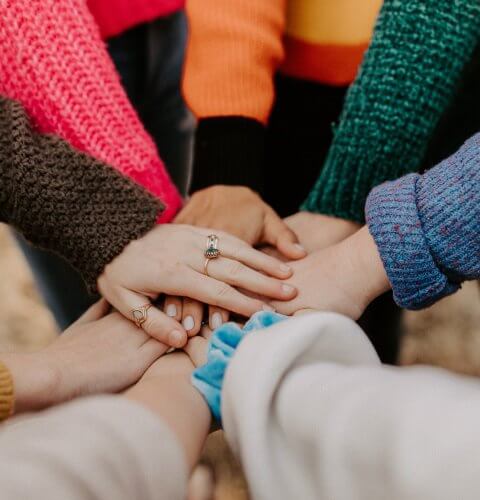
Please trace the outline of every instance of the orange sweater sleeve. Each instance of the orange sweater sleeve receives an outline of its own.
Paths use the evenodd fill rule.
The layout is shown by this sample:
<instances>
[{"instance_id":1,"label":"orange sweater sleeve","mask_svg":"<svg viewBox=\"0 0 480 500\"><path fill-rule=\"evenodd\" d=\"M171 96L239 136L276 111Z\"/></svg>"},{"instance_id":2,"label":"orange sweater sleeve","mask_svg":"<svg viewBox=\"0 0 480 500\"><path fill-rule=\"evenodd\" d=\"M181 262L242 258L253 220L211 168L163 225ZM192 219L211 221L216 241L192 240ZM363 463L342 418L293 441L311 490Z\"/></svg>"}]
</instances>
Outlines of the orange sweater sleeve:
<instances>
[{"instance_id":1,"label":"orange sweater sleeve","mask_svg":"<svg viewBox=\"0 0 480 500\"><path fill-rule=\"evenodd\" d=\"M283 59L282 39L285 27L286 7L286 0L187 0L187 14L189 22L190 35L187 51L183 85L184 94L189 107L199 119L214 117L236 116L254 119L264 124L267 122L273 103L274 97L273 75Z\"/></svg>"}]
</instances>

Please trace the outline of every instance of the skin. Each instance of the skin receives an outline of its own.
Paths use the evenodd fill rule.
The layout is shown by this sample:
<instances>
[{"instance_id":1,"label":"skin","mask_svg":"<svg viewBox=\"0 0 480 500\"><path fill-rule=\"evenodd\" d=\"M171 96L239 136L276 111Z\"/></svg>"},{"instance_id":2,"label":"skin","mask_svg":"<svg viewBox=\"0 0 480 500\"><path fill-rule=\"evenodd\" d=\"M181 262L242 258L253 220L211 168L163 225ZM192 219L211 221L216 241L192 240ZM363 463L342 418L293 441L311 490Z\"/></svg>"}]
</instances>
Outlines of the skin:
<instances>
[{"instance_id":1,"label":"skin","mask_svg":"<svg viewBox=\"0 0 480 500\"><path fill-rule=\"evenodd\" d=\"M214 230L219 238L220 257L210 260L207 277L204 272L205 257L204 252L208 236L213 230L178 224L158 225L142 238L132 242L108 265L98 280L98 288L103 297L128 319L132 320L132 310L151 303L161 295L179 296L234 312L247 317L255 312L269 307L265 301L250 297L238 290L259 291L263 296L280 300L289 300L296 295L296 290L288 284L281 281L289 277L292 271L289 266L253 248L245 242L220 230ZM151 336L164 343L177 348L185 346L188 328L179 323L183 315L179 308L170 316L153 304L147 315L147 320L141 327Z\"/></svg>"},{"instance_id":2,"label":"skin","mask_svg":"<svg viewBox=\"0 0 480 500\"><path fill-rule=\"evenodd\" d=\"M153 338L117 313L107 314L110 306L103 300L93 306L75 323L51 344L43 350L31 353L18 353L2 354L0 358L10 371L14 380L15 396L15 412L19 413L48 407L81 396L107 392L113 393L124 389L136 382L157 359L167 351L168 347Z\"/></svg>"},{"instance_id":3,"label":"skin","mask_svg":"<svg viewBox=\"0 0 480 500\"><path fill-rule=\"evenodd\" d=\"M294 231L302 245L306 249L309 254L340 242L353 234L361 228L361 225L352 221L324 215L307 212L299 212L285 219L285 223Z\"/></svg>"},{"instance_id":4,"label":"skin","mask_svg":"<svg viewBox=\"0 0 480 500\"><path fill-rule=\"evenodd\" d=\"M306 256L306 250L300 245L296 234L257 193L244 186L230 186L218 185L201 190L193 194L186 205L174 221L179 224L188 224L200 227L205 227L226 232L235 236L253 246L269 245L277 251L276 257L284 261L300 259ZM199 333L203 317L207 313L209 326L214 329L228 320L229 316L228 310L210 305L207 311L201 302L179 297L167 297L165 301L164 312L182 323L189 336L193 336Z\"/></svg>"},{"instance_id":5,"label":"skin","mask_svg":"<svg viewBox=\"0 0 480 500\"><path fill-rule=\"evenodd\" d=\"M190 201L177 217L176 222L220 229L231 233L253 245L263 245L266 253L283 261L303 259L309 253L317 251L340 242L360 229L360 224L339 218L305 212L299 212L287 218L280 224L280 219L262 199L248 188L240 186L214 186L198 192L193 195ZM164 312L181 321L189 336L197 335L200 330L203 318L207 314L209 327L214 329L229 320L229 313L225 309L210 306L207 311L202 303L179 297L167 297L165 301ZM299 243L301 244L302 252L295 252Z\"/></svg>"},{"instance_id":6,"label":"skin","mask_svg":"<svg viewBox=\"0 0 480 500\"><path fill-rule=\"evenodd\" d=\"M136 403L145 407L157 415L173 431L184 451L190 468L194 466L198 460L211 425L211 416L209 408L201 395L191 384L190 377L195 366L190 357L184 352L176 352L164 356L149 369L138 383L125 393L125 397Z\"/></svg>"},{"instance_id":7,"label":"skin","mask_svg":"<svg viewBox=\"0 0 480 500\"><path fill-rule=\"evenodd\" d=\"M294 275L287 281L298 288L299 293L295 299L286 303L273 300L272 305L278 312L288 315L307 309L334 311L348 316L357 320L371 301L389 289L390 285L379 254L374 241L366 226L351 236L336 244L315 252L302 260L291 264L294 270Z\"/></svg>"}]
</instances>

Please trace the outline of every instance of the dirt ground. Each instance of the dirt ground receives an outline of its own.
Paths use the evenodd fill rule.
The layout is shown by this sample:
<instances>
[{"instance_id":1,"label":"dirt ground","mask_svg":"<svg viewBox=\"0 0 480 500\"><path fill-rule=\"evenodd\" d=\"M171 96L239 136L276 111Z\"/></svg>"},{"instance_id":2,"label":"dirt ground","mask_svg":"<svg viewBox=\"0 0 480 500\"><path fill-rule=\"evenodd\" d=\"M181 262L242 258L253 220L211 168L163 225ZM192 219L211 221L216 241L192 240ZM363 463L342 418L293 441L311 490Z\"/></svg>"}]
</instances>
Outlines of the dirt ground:
<instances>
[{"instance_id":1,"label":"dirt ground","mask_svg":"<svg viewBox=\"0 0 480 500\"><path fill-rule=\"evenodd\" d=\"M437 365L459 372L480 376L480 287L475 283L469 283L455 296L445 299L433 307L422 312L405 314L404 319L407 333L403 341L401 359L402 364L424 363ZM42 303L33 283L31 275L20 253L11 239L7 229L0 225L0 319L0 351L27 350L38 349L52 341L57 334L53 319ZM205 460L213 465L217 479L215 500L242 500L247 498L246 488L239 472L227 450L225 443L220 433L215 433L206 445Z\"/></svg>"}]
</instances>

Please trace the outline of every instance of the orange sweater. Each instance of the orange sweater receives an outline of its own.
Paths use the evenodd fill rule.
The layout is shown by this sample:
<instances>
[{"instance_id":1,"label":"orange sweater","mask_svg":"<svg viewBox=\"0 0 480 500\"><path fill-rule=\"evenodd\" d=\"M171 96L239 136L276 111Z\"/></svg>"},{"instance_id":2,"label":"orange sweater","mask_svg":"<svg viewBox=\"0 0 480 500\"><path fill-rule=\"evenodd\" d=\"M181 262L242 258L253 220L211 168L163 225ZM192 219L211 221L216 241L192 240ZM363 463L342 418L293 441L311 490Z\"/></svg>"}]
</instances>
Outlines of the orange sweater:
<instances>
[{"instance_id":1,"label":"orange sweater","mask_svg":"<svg viewBox=\"0 0 480 500\"><path fill-rule=\"evenodd\" d=\"M221 116L241 116L255 119L262 123L267 122L274 98L273 76L279 70L288 75L332 85L348 85L353 81L364 52L368 45L377 14L383 0L187 0L187 11L190 27L190 38L188 46L184 79L184 93L189 105L198 118Z\"/></svg>"}]
</instances>

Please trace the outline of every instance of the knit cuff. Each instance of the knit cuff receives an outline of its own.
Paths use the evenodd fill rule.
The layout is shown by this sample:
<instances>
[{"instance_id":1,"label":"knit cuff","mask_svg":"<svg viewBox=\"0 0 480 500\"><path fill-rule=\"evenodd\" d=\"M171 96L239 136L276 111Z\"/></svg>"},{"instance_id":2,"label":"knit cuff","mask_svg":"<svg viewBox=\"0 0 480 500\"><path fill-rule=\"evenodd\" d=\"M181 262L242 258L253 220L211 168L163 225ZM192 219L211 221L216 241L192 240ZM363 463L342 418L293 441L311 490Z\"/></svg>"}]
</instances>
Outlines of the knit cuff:
<instances>
[{"instance_id":1,"label":"knit cuff","mask_svg":"<svg viewBox=\"0 0 480 500\"><path fill-rule=\"evenodd\" d=\"M252 316L250 320L246 323L243 329L234 323L227 323L223 325L215 331L211 338L207 354L207 364L195 369L192 375L192 383L204 397L208 404L214 417L221 423L222 388L226 371L230 362L233 357L238 346L245 336L247 334L253 331L263 329L273 325L286 319L286 316L271 312L259 312Z\"/></svg>"},{"instance_id":2,"label":"knit cuff","mask_svg":"<svg viewBox=\"0 0 480 500\"><path fill-rule=\"evenodd\" d=\"M38 246L60 255L81 273L92 294L96 289L96 281L106 265L121 252L129 242L142 236L154 226L163 209L163 204L138 185L115 170L74 149L66 142L53 136L37 134L32 128L23 108L17 103L0 97L0 220L16 227L27 240Z\"/></svg>"},{"instance_id":3,"label":"knit cuff","mask_svg":"<svg viewBox=\"0 0 480 500\"><path fill-rule=\"evenodd\" d=\"M369 230L375 241L393 290L395 300L399 306L414 310L430 306L440 299L455 292L460 288L460 284L452 281L444 274L433 256L422 225L417 204L416 190L420 175L410 174L396 181L385 183L372 191L367 200L366 209L366 217Z\"/></svg>"},{"instance_id":4,"label":"knit cuff","mask_svg":"<svg viewBox=\"0 0 480 500\"><path fill-rule=\"evenodd\" d=\"M246 186L259 193L263 194L264 186L265 130L264 125L254 119L232 116L208 118L200 120L196 134L192 184L191 188L192 192L217 184Z\"/></svg>"},{"instance_id":5,"label":"knit cuff","mask_svg":"<svg viewBox=\"0 0 480 500\"><path fill-rule=\"evenodd\" d=\"M0 422L10 417L13 412L14 406L14 389L12 377L9 370L4 364L0 362Z\"/></svg>"}]
</instances>

